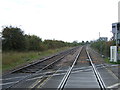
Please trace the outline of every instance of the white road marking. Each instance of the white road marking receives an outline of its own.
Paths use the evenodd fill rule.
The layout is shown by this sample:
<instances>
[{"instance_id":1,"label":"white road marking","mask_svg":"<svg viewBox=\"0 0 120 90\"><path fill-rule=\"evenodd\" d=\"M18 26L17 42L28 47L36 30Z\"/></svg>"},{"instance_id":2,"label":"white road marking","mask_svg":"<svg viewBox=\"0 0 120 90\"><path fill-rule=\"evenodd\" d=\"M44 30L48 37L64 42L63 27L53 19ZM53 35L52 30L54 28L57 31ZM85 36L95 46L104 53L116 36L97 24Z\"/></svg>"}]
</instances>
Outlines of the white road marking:
<instances>
[{"instance_id":1,"label":"white road marking","mask_svg":"<svg viewBox=\"0 0 120 90\"><path fill-rule=\"evenodd\" d=\"M120 86L120 83L115 83L117 84L114 84L110 86L106 87L109 88L113 88L118 86L119 84Z\"/></svg>"},{"instance_id":2,"label":"white road marking","mask_svg":"<svg viewBox=\"0 0 120 90\"><path fill-rule=\"evenodd\" d=\"M22 76L18 77L10 78L0 79L1 80L7 80L19 78L25 77L26 76Z\"/></svg>"},{"instance_id":3,"label":"white road marking","mask_svg":"<svg viewBox=\"0 0 120 90\"><path fill-rule=\"evenodd\" d=\"M0 84L1 85L5 85L15 83L19 81L17 81L15 82L4 83Z\"/></svg>"},{"instance_id":4,"label":"white road marking","mask_svg":"<svg viewBox=\"0 0 120 90\"><path fill-rule=\"evenodd\" d=\"M111 65L112 66L119 66L117 65L113 65L115 64Z\"/></svg>"}]
</instances>

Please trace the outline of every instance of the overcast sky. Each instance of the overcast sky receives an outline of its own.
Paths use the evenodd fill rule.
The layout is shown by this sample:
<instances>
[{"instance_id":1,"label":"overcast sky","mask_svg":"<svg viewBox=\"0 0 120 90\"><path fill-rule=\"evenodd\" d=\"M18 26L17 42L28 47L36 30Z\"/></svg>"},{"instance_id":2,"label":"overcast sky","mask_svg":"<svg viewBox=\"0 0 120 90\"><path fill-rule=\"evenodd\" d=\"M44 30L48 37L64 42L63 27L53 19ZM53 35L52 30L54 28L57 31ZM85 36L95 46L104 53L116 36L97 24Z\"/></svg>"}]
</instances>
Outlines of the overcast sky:
<instances>
[{"instance_id":1,"label":"overcast sky","mask_svg":"<svg viewBox=\"0 0 120 90\"><path fill-rule=\"evenodd\" d=\"M34 34L40 37L44 40L45 39L53 39L66 41L71 42L75 40L81 42L82 40L87 41L94 40L98 39L99 35L99 31L101 33L101 37L106 37L111 38L112 36L111 29L112 31L111 24L118 21L118 1L120 0L0 0L0 27L7 25L9 26L10 25L19 27L25 32L23 33L30 34L30 35Z\"/></svg>"}]
</instances>

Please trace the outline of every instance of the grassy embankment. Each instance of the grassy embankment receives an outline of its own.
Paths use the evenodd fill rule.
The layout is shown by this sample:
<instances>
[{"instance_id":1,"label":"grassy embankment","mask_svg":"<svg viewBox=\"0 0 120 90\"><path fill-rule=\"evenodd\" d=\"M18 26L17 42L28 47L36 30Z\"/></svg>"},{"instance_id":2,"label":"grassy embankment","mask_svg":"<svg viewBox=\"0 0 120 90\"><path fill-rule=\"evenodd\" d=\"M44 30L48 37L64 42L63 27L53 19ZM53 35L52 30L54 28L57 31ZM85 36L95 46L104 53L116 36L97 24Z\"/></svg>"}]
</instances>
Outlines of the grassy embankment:
<instances>
[{"instance_id":1,"label":"grassy embankment","mask_svg":"<svg viewBox=\"0 0 120 90\"><path fill-rule=\"evenodd\" d=\"M110 59L106 58L105 59L106 64L107 63L116 64L120 64L120 61L116 62L110 62ZM119 47L118 53L120 54L120 49Z\"/></svg>"},{"instance_id":2,"label":"grassy embankment","mask_svg":"<svg viewBox=\"0 0 120 90\"><path fill-rule=\"evenodd\" d=\"M105 59L104 57L105 62L111 64L120 64L120 61L116 62L110 62L110 60L107 56ZM98 52L98 50L93 48L91 49L93 49ZM119 54L120 52L120 48L118 52Z\"/></svg>"},{"instance_id":3,"label":"grassy embankment","mask_svg":"<svg viewBox=\"0 0 120 90\"><path fill-rule=\"evenodd\" d=\"M18 66L22 65L26 63L29 63L33 61L44 57L47 56L51 55L56 53L67 49L71 47L65 47L63 48L56 49L52 50L49 50L41 52L31 52L33 51L29 52L12 52L14 51L8 52L3 52L2 57L2 68L3 72L9 70L10 70Z\"/></svg>"},{"instance_id":4,"label":"grassy embankment","mask_svg":"<svg viewBox=\"0 0 120 90\"><path fill-rule=\"evenodd\" d=\"M104 59L106 63L113 64L120 64L120 61L116 62L110 62L110 59L106 58Z\"/></svg>"}]
</instances>

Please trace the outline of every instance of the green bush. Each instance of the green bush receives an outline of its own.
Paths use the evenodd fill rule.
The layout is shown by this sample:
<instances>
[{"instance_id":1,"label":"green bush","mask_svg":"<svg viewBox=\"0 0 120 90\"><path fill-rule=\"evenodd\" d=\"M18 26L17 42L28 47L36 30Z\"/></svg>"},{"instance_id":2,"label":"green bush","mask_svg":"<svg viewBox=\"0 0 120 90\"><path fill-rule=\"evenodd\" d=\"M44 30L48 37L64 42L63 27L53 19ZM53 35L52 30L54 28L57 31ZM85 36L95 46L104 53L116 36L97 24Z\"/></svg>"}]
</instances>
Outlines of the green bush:
<instances>
[{"instance_id":1,"label":"green bush","mask_svg":"<svg viewBox=\"0 0 120 90\"><path fill-rule=\"evenodd\" d=\"M92 42L91 47L93 47L95 49L102 55L102 54L108 57L110 57L110 46L113 46L115 44L114 41L107 41L109 42L101 41L97 41L93 43Z\"/></svg>"},{"instance_id":2,"label":"green bush","mask_svg":"<svg viewBox=\"0 0 120 90\"><path fill-rule=\"evenodd\" d=\"M7 26L3 28L2 33L2 41L3 51L43 51L49 49L53 49L69 46L76 46L80 45L80 44L74 41L73 43L70 43L58 40L46 40L42 41L42 39L35 35L29 35L25 34L24 36L24 33L20 28L11 26L7 27L9 26Z\"/></svg>"}]
</instances>

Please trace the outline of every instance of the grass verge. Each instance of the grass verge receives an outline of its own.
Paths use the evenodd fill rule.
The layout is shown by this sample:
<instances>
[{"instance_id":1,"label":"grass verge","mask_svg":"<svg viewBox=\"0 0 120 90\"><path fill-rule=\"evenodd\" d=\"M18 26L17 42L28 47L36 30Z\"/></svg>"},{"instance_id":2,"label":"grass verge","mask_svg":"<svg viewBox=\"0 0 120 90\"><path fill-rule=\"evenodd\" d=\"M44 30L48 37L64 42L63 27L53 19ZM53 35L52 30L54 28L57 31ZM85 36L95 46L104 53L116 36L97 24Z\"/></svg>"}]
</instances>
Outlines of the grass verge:
<instances>
[{"instance_id":1,"label":"grass verge","mask_svg":"<svg viewBox=\"0 0 120 90\"><path fill-rule=\"evenodd\" d=\"M28 63L32 62L36 60L44 57L47 56L51 55L56 53L67 49L71 47L64 47L62 48L51 50L49 50L41 52L36 52L32 51L28 52L16 52L10 51L12 52L3 52L2 57L2 70L3 72L13 69L18 66Z\"/></svg>"},{"instance_id":2,"label":"grass verge","mask_svg":"<svg viewBox=\"0 0 120 90\"><path fill-rule=\"evenodd\" d=\"M105 62L111 64L120 64L120 61L116 62L109 62L111 61L107 58L105 58Z\"/></svg>"}]
</instances>

